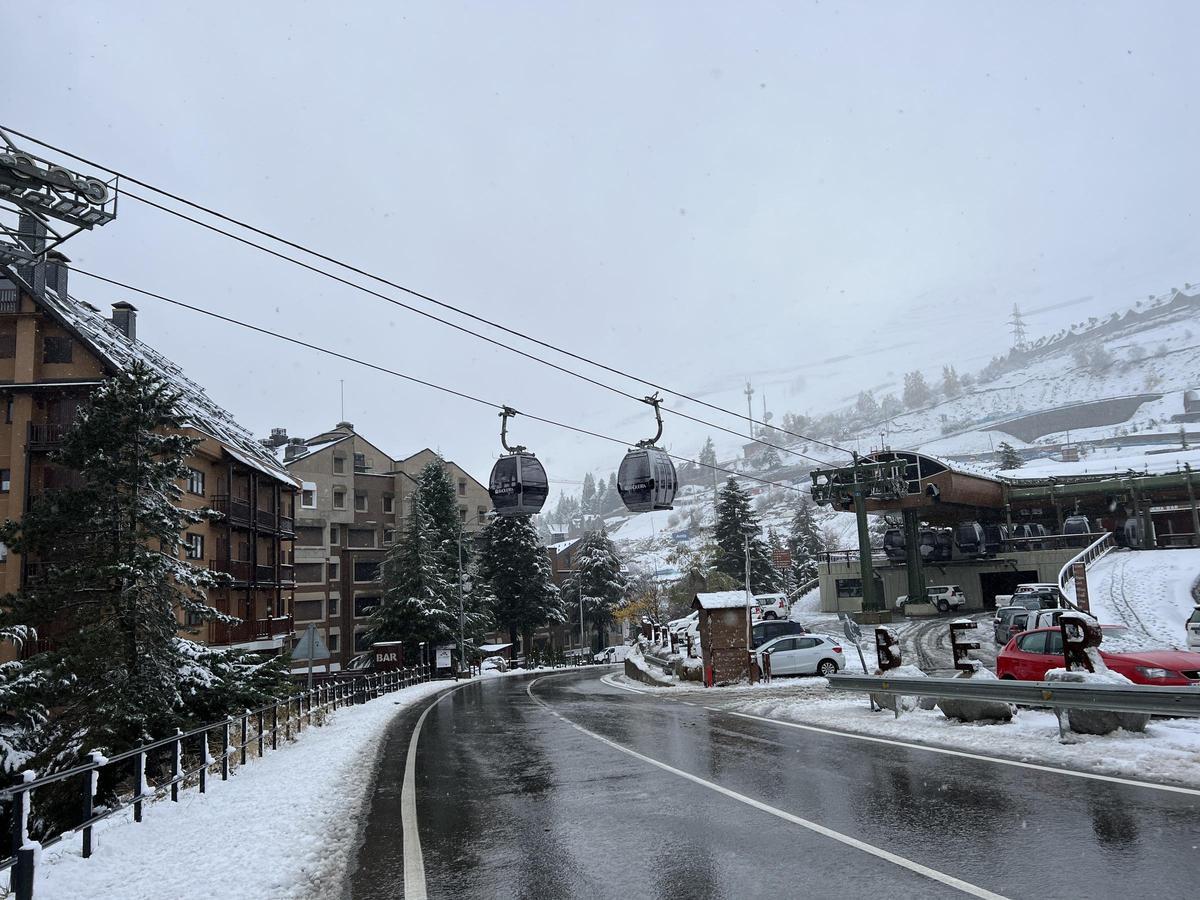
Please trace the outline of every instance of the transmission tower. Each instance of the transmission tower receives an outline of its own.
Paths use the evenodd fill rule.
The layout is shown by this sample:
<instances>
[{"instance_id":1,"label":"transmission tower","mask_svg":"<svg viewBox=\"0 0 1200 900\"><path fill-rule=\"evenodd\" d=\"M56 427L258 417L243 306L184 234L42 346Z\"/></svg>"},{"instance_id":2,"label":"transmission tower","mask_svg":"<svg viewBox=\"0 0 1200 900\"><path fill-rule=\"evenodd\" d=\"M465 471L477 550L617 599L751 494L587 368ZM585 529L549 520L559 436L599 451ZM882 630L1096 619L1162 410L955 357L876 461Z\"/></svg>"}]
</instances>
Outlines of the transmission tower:
<instances>
[{"instance_id":1,"label":"transmission tower","mask_svg":"<svg viewBox=\"0 0 1200 900\"><path fill-rule=\"evenodd\" d=\"M749 380L747 380L744 392L747 399L748 420L750 431L750 436L753 440L754 434L754 424L752 406L752 399L754 391Z\"/></svg>"},{"instance_id":2,"label":"transmission tower","mask_svg":"<svg viewBox=\"0 0 1200 900\"><path fill-rule=\"evenodd\" d=\"M1013 349L1019 351L1025 350L1027 346L1027 337L1025 324L1018 305L1014 304L1011 317L1008 322L1012 331L1013 343Z\"/></svg>"}]
</instances>

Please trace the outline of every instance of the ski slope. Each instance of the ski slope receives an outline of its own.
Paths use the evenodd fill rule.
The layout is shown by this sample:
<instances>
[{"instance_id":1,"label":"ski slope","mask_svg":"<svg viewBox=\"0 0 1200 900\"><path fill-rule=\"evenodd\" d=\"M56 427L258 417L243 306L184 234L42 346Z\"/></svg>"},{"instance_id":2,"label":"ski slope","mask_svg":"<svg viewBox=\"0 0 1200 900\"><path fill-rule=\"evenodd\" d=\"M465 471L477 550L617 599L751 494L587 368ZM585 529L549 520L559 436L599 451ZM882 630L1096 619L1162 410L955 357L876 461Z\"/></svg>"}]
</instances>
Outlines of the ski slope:
<instances>
[{"instance_id":1,"label":"ski slope","mask_svg":"<svg viewBox=\"0 0 1200 900\"><path fill-rule=\"evenodd\" d=\"M1200 549L1171 549L1147 551L1116 550L1103 557L1087 570L1088 592L1092 613L1104 624L1127 624L1130 630L1144 635L1157 646L1186 649L1185 624L1194 606L1192 588L1200 577Z\"/></svg>"}]
</instances>

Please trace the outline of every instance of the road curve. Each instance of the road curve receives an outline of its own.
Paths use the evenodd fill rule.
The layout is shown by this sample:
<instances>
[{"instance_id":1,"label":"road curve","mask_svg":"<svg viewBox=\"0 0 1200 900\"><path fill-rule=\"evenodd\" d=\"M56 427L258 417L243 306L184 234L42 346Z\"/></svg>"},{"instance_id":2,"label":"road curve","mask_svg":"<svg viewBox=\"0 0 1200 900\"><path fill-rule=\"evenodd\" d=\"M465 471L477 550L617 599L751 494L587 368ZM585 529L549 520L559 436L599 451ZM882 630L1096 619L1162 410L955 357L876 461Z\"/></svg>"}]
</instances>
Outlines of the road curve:
<instances>
[{"instance_id":1,"label":"road curve","mask_svg":"<svg viewBox=\"0 0 1200 900\"><path fill-rule=\"evenodd\" d=\"M635 896L652 898L861 896L877 898L962 896L1071 897L1183 896L1192 893L1200 861L1200 798L1139 787L1092 781L794 729L602 684L597 669L538 678L512 677L473 683L443 698L425 717L415 754L415 812L429 898L595 898ZM412 732L424 706L401 715L388 734L348 896L364 898L404 897L403 781Z\"/></svg>"}]
</instances>

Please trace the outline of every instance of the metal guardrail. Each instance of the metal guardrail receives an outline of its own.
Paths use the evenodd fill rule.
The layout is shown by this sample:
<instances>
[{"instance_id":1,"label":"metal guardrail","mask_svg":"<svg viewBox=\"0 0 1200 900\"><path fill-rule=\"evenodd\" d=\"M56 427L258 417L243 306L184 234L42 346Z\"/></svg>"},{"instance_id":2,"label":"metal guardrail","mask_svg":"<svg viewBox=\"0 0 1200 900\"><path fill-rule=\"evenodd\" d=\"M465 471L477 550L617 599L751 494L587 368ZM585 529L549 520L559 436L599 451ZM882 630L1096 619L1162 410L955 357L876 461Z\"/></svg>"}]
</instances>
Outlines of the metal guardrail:
<instances>
[{"instance_id":1,"label":"metal guardrail","mask_svg":"<svg viewBox=\"0 0 1200 900\"><path fill-rule=\"evenodd\" d=\"M1086 568L1115 548L1115 539L1113 533L1104 533L1066 563L1059 572L1058 581L1060 589L1065 597L1074 604L1074 591L1068 592L1068 586L1073 584L1074 580L1073 565L1078 562L1083 562Z\"/></svg>"},{"instance_id":2,"label":"metal guardrail","mask_svg":"<svg viewBox=\"0 0 1200 900\"><path fill-rule=\"evenodd\" d=\"M841 675L828 676L829 686L835 690L873 693L896 696L913 696L1007 702L1023 705L1200 718L1200 689L1135 685L1103 685L1051 682L1033 682L1010 680L983 680L956 678L929 678Z\"/></svg>"},{"instance_id":3,"label":"metal guardrail","mask_svg":"<svg viewBox=\"0 0 1200 900\"><path fill-rule=\"evenodd\" d=\"M323 724L319 713L361 703L432 678L429 668L416 667L391 672L344 676L257 708L106 757L96 751L76 767L41 777L28 770L18 775L24 779L0 790L0 802L8 815L9 839L6 857L0 859L0 871L11 868L10 891L18 900L32 900L38 850L48 848L78 832L82 837L82 857L89 858L93 851L93 825L132 806L134 822L142 822L143 806L162 796L178 802L181 788L193 783L205 794L210 773L226 782L238 766L245 765L253 754L260 758L307 727ZM37 833L33 827L35 791L49 789L78 793L78 821L59 832ZM100 779L116 780L115 790L103 798L96 796Z\"/></svg>"}]
</instances>

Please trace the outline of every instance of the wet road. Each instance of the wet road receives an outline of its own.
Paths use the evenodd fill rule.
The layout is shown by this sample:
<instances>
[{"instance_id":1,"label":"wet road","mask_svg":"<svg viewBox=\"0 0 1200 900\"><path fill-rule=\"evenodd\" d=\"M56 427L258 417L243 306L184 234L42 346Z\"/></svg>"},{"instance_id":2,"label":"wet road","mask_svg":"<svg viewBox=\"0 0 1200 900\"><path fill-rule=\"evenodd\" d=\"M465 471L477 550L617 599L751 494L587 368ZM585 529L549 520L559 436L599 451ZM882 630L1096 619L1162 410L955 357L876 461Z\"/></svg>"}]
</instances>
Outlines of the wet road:
<instances>
[{"instance_id":1,"label":"wet road","mask_svg":"<svg viewBox=\"0 0 1200 900\"><path fill-rule=\"evenodd\" d=\"M595 669L561 675L496 679L461 687L429 710L415 755L415 810L429 898L541 898L928 897L961 896L1056 897L1174 897L1194 894L1200 871L1200 797L1017 767L778 725L610 686ZM411 733L423 706L400 717L389 733L350 891L354 898L404 897L402 786Z\"/></svg>"}]
</instances>

